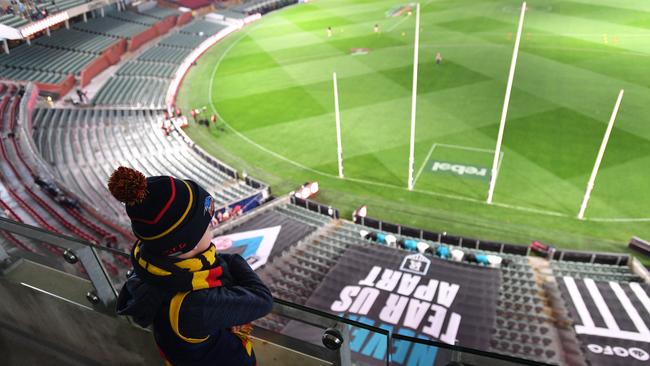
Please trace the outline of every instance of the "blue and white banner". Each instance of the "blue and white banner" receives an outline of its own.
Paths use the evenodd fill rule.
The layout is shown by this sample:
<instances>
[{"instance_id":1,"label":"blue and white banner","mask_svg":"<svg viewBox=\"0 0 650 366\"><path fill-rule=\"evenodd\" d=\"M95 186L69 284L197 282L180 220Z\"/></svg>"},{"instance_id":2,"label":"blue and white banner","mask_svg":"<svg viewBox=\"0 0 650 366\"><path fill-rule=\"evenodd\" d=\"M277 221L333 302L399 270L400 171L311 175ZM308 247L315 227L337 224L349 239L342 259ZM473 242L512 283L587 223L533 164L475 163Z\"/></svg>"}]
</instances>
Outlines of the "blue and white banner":
<instances>
[{"instance_id":1,"label":"blue and white banner","mask_svg":"<svg viewBox=\"0 0 650 366\"><path fill-rule=\"evenodd\" d=\"M219 253L225 253L240 254L250 265L255 271L267 262L276 243L279 234L281 230L281 225L271 227L255 230L229 234L213 238L212 243L214 243Z\"/></svg>"}]
</instances>

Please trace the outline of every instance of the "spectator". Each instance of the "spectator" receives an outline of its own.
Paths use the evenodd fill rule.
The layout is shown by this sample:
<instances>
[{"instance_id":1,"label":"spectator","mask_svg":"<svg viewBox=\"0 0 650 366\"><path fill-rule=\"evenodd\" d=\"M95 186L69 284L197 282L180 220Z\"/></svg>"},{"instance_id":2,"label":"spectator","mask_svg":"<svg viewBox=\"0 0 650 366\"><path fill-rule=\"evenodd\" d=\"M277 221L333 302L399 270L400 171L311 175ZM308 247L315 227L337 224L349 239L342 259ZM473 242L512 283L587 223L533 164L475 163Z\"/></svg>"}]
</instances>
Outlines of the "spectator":
<instances>
[{"instance_id":1,"label":"spectator","mask_svg":"<svg viewBox=\"0 0 650 366\"><path fill-rule=\"evenodd\" d=\"M248 323L267 314L272 309L272 298L269 290L240 255L216 254L216 248L211 242L211 223L216 209L213 198L202 188L192 181L163 176L145 178L143 174L130 168L120 167L110 177L108 187L113 196L125 204L137 241L130 252L134 270L118 296L117 314L131 316L135 322L144 327L153 325L154 338L167 365L236 365L251 366L257 364L249 336L252 327Z\"/></svg>"}]
</instances>

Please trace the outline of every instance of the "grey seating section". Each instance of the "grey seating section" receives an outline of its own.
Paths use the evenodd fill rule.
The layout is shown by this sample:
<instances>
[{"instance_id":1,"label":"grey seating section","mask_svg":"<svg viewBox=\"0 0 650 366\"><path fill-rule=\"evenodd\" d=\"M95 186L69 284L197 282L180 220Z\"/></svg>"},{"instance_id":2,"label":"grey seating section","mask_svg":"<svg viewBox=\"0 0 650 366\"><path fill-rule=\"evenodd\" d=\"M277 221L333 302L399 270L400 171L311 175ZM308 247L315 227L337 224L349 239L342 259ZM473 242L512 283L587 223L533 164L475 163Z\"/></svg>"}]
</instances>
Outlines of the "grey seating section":
<instances>
[{"instance_id":1,"label":"grey seating section","mask_svg":"<svg viewBox=\"0 0 650 366\"><path fill-rule=\"evenodd\" d=\"M205 37L215 34L226 27L226 26L222 24L200 19L201 20L195 20L179 30L179 32L189 34L199 35Z\"/></svg>"},{"instance_id":2,"label":"grey seating section","mask_svg":"<svg viewBox=\"0 0 650 366\"><path fill-rule=\"evenodd\" d=\"M200 45L205 39L202 37L197 35L184 33L174 33L161 40L158 44L170 47L177 47L182 48L193 49Z\"/></svg>"},{"instance_id":3,"label":"grey seating section","mask_svg":"<svg viewBox=\"0 0 650 366\"><path fill-rule=\"evenodd\" d=\"M136 76L126 76L118 75L110 78L106 83L91 100L94 105L111 105L130 106L148 108L164 108L166 93L170 83L169 79L165 79Z\"/></svg>"},{"instance_id":4,"label":"grey seating section","mask_svg":"<svg viewBox=\"0 0 650 366\"><path fill-rule=\"evenodd\" d=\"M0 78L22 81L30 81L44 83L48 83L57 84L63 81L67 76L66 74L48 72L44 71L31 70L27 69L12 68L2 67L0 65Z\"/></svg>"},{"instance_id":5,"label":"grey seating section","mask_svg":"<svg viewBox=\"0 0 650 366\"><path fill-rule=\"evenodd\" d=\"M116 72L117 75L132 76L159 77L157 78L172 78L177 68L177 66L173 64L162 63L136 60L132 60L123 64Z\"/></svg>"},{"instance_id":6,"label":"grey seating section","mask_svg":"<svg viewBox=\"0 0 650 366\"><path fill-rule=\"evenodd\" d=\"M44 36L37 39L34 43L52 48L65 49L94 54L100 54L106 49L118 41L115 38L97 34L90 33L72 29L64 29L53 32L50 37Z\"/></svg>"},{"instance_id":7,"label":"grey seating section","mask_svg":"<svg viewBox=\"0 0 650 366\"><path fill-rule=\"evenodd\" d=\"M179 48L159 45L148 49L140 55L137 59L143 61L149 61L166 63L175 64L180 64L192 51L191 49Z\"/></svg>"},{"instance_id":8,"label":"grey seating section","mask_svg":"<svg viewBox=\"0 0 650 366\"><path fill-rule=\"evenodd\" d=\"M144 14L140 14L135 12L129 11L123 11L119 12L114 10L113 12L107 12L106 16L111 18L143 25L146 26L152 26L160 20L158 18L152 17Z\"/></svg>"},{"instance_id":9,"label":"grey seating section","mask_svg":"<svg viewBox=\"0 0 650 366\"><path fill-rule=\"evenodd\" d=\"M9 67L67 74L72 73L77 74L87 65L95 59L97 55L93 55L82 53L45 47L38 45L22 45L11 50L11 54L4 54L0 55L0 65Z\"/></svg>"},{"instance_id":10,"label":"grey seating section","mask_svg":"<svg viewBox=\"0 0 650 366\"><path fill-rule=\"evenodd\" d=\"M170 175L193 180L205 188L222 204L234 202L254 194L255 190L238 180L226 175L198 155L174 133L166 137L160 128L164 112L151 110L77 109L37 109L33 116L34 131L33 135L35 143L40 153L66 185L79 192L82 197L99 208L111 218L127 224L123 209L119 203L113 199L106 187L107 180L113 169L121 165L136 168L148 176L163 175Z\"/></svg>"},{"instance_id":11,"label":"grey seating section","mask_svg":"<svg viewBox=\"0 0 650 366\"><path fill-rule=\"evenodd\" d=\"M85 23L76 23L72 28L92 33L101 34L117 38L125 38L129 39L134 36L150 28L150 26L147 26L117 19L109 17L100 17L98 18L90 19Z\"/></svg>"},{"instance_id":12,"label":"grey seating section","mask_svg":"<svg viewBox=\"0 0 650 366\"><path fill-rule=\"evenodd\" d=\"M139 12L148 16L156 18L161 20L174 15L179 15L181 14L178 10L169 8L157 7L152 8L147 10L141 11Z\"/></svg>"}]
</instances>

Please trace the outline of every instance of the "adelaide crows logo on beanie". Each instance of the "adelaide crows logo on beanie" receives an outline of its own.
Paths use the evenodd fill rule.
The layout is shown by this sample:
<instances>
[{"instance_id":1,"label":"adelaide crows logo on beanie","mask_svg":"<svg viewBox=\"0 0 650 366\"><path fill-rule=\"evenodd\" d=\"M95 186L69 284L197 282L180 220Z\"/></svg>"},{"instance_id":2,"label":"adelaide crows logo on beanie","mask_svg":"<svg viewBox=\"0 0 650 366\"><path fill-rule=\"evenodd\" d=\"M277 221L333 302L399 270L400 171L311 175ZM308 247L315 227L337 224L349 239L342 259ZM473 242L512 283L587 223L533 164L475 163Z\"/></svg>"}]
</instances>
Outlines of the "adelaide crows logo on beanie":
<instances>
[{"instance_id":1,"label":"adelaide crows logo on beanie","mask_svg":"<svg viewBox=\"0 0 650 366\"><path fill-rule=\"evenodd\" d=\"M126 211L131 221L132 230L135 235L142 243L142 250L154 255L172 255L188 252L196 246L205 232L211 220L215 210L214 199L201 187L193 181L180 179L169 176L162 176L146 177L140 172L134 169L125 167L119 167L112 174L108 182L108 188L114 197L125 204Z\"/></svg>"}]
</instances>

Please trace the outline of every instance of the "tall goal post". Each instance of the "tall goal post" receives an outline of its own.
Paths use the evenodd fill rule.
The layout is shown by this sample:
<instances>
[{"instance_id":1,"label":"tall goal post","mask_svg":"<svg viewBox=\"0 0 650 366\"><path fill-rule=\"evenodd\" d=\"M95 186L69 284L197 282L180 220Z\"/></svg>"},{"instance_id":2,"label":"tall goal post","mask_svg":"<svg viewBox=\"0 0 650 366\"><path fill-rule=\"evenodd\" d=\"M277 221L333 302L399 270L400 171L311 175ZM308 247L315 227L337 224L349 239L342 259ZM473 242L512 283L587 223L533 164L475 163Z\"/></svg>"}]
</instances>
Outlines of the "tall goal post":
<instances>
[{"instance_id":1,"label":"tall goal post","mask_svg":"<svg viewBox=\"0 0 650 366\"><path fill-rule=\"evenodd\" d=\"M622 99L625 90L620 90L618 97L613 110L604 136L589 180L585 192L583 199L577 218L580 219L584 219L584 215L587 208L591 193L594 187L596 178L605 152L616 118Z\"/></svg>"},{"instance_id":2,"label":"tall goal post","mask_svg":"<svg viewBox=\"0 0 650 366\"><path fill-rule=\"evenodd\" d=\"M338 89L337 80L337 76L336 72L333 72L333 87L334 91L335 113L336 126L337 144L338 170L338 174L339 178L344 178L343 167L343 154L341 136L340 118L339 101Z\"/></svg>"},{"instance_id":3,"label":"tall goal post","mask_svg":"<svg viewBox=\"0 0 650 366\"><path fill-rule=\"evenodd\" d=\"M413 74L412 96L411 115L410 146L409 152L408 185L409 191L412 191L414 187L414 180L413 176L414 170L414 147L415 141L416 119L417 91L418 64L419 60L419 44L420 22L420 3L417 3L416 8L416 21L415 30L414 51Z\"/></svg>"},{"instance_id":4,"label":"tall goal post","mask_svg":"<svg viewBox=\"0 0 650 366\"><path fill-rule=\"evenodd\" d=\"M493 200L494 191L497 179L500 156L508 109L514 77L518 55L526 8L526 2L523 2L522 5L515 42L508 79L506 89L502 111L499 130L496 144L495 153L492 166L489 189L486 203L491 204Z\"/></svg>"}]
</instances>

